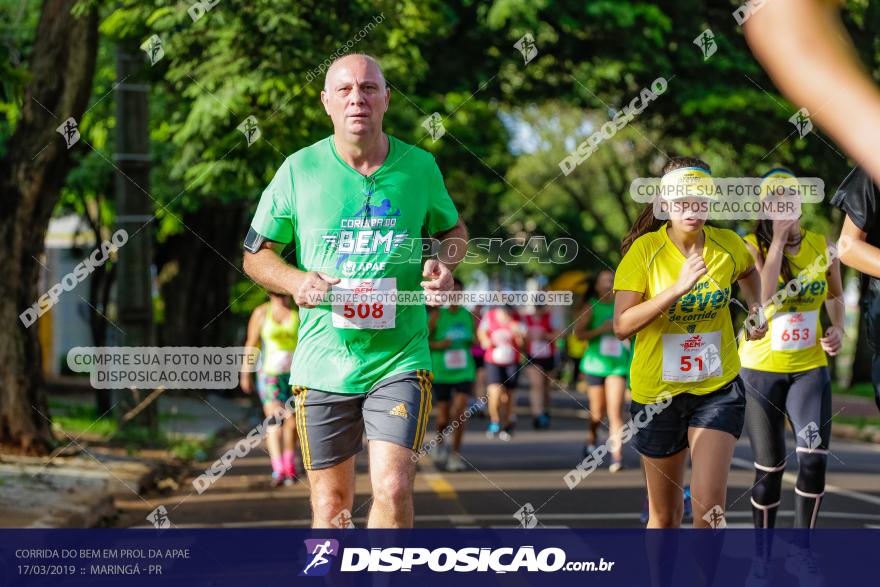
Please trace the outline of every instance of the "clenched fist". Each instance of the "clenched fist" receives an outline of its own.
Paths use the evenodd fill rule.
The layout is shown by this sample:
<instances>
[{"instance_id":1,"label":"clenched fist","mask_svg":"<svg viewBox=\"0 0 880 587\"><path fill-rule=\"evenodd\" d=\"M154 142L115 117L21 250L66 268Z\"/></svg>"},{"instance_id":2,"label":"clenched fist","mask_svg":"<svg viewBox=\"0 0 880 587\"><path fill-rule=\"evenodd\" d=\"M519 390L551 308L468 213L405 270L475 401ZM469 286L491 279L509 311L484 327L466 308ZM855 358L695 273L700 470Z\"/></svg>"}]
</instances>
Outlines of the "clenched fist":
<instances>
[{"instance_id":1,"label":"clenched fist","mask_svg":"<svg viewBox=\"0 0 880 587\"><path fill-rule=\"evenodd\" d=\"M305 274L295 292L294 300L298 306L305 308L313 308L319 305L326 294L330 291L332 286L340 282L340 278L335 278L319 272L312 271Z\"/></svg>"}]
</instances>

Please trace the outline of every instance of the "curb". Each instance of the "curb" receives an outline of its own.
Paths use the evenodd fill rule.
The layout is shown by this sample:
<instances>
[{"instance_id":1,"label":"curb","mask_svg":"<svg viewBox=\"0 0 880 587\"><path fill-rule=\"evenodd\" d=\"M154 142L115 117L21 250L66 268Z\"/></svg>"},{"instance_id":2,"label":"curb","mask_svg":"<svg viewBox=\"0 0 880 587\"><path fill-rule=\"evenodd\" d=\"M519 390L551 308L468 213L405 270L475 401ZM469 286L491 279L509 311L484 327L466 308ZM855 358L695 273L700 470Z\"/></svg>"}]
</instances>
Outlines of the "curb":
<instances>
[{"instance_id":1,"label":"curb","mask_svg":"<svg viewBox=\"0 0 880 587\"><path fill-rule=\"evenodd\" d=\"M850 424L832 424L832 437L837 437L851 440L855 440L873 443L880 444L880 428L873 426L858 427Z\"/></svg>"},{"instance_id":2,"label":"curb","mask_svg":"<svg viewBox=\"0 0 880 587\"><path fill-rule=\"evenodd\" d=\"M0 476L5 482L0 488L0 493L14 508L0 516L13 527L52 528L89 528L99 526L104 519L111 517L116 513L115 497L129 496L133 492L138 495L155 484L166 463L153 459L117 458L100 455L108 458L100 460L83 457L56 457L47 467L45 458L3 456L0 460Z\"/></svg>"}]
</instances>

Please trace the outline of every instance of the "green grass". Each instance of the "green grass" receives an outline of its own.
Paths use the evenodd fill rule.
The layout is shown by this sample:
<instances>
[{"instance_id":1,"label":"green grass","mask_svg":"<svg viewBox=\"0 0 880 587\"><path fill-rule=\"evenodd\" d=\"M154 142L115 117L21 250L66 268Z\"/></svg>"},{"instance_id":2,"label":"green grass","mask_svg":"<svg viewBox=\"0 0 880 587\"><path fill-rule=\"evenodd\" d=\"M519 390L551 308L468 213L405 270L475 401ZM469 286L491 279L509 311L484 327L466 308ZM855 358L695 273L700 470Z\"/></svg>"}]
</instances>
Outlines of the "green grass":
<instances>
[{"instance_id":1,"label":"green grass","mask_svg":"<svg viewBox=\"0 0 880 587\"><path fill-rule=\"evenodd\" d=\"M76 434L85 433L98 435L102 437L109 437L117 431L117 424L114 418L109 417L97 418L97 411L95 406L78 404L61 404L50 400L50 411L52 415L52 422L66 432Z\"/></svg>"},{"instance_id":2,"label":"green grass","mask_svg":"<svg viewBox=\"0 0 880 587\"><path fill-rule=\"evenodd\" d=\"M140 450L149 448L167 450L182 460L193 460L210 450L212 440L199 440L173 435L169 435L161 431L157 433L140 426L126 426L120 431L115 417L107 416L99 419L95 405L67 403L53 400L49 402L53 425L68 434L76 435L84 433L96 435L113 443L124 446L128 454L134 454ZM193 416L185 414L174 414L162 413L160 417L160 422L172 420L194 420Z\"/></svg>"},{"instance_id":3,"label":"green grass","mask_svg":"<svg viewBox=\"0 0 880 587\"><path fill-rule=\"evenodd\" d=\"M96 420L98 415L96 406L92 404L76 403L50 399L49 404L53 422L61 419L76 420L89 420L85 426ZM167 421L193 421L197 419L194 415L182 413L161 412L159 415L160 422ZM110 413L103 420L115 420ZM76 426L76 422L72 420L71 425Z\"/></svg>"},{"instance_id":4,"label":"green grass","mask_svg":"<svg viewBox=\"0 0 880 587\"><path fill-rule=\"evenodd\" d=\"M123 444L130 455L142 449L149 448L166 450L182 460L195 460L203 455L199 453L208 453L212 443L210 439L202 440L167 434L161 431L155 433L146 428L138 426L127 426L112 437L112 442Z\"/></svg>"},{"instance_id":5,"label":"green grass","mask_svg":"<svg viewBox=\"0 0 880 587\"><path fill-rule=\"evenodd\" d=\"M850 387L845 387L835 384L833 386L833 392L839 394L852 395L874 399L874 389L872 384L868 383L863 383Z\"/></svg>"},{"instance_id":6,"label":"green grass","mask_svg":"<svg viewBox=\"0 0 880 587\"><path fill-rule=\"evenodd\" d=\"M870 426L880 427L880 417L876 416L833 416L832 420L835 423L853 425L859 428L863 428Z\"/></svg>"}]
</instances>

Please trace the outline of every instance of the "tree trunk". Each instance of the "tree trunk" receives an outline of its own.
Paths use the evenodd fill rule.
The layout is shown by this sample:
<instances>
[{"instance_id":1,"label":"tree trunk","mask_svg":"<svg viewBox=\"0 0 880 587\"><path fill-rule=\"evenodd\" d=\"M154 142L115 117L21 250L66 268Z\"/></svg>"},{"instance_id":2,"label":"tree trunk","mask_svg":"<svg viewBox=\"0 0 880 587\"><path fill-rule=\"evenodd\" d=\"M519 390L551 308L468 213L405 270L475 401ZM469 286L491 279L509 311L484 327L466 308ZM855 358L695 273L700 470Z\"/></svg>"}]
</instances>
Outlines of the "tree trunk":
<instances>
[{"instance_id":1,"label":"tree trunk","mask_svg":"<svg viewBox=\"0 0 880 587\"><path fill-rule=\"evenodd\" d=\"M94 311L89 314L90 329L92 338L92 345L96 347L102 347L106 345L108 323L107 314L115 267L110 261L96 266L89 280L89 303L93 308L97 308L99 312ZM99 193L94 200L90 200L83 195L82 199L84 216L95 236L96 246L109 238L111 232L101 223L101 197ZM108 413L112 408L112 390L106 389L95 389L97 415L101 416Z\"/></svg>"},{"instance_id":2,"label":"tree trunk","mask_svg":"<svg viewBox=\"0 0 880 587\"><path fill-rule=\"evenodd\" d=\"M0 256L0 322L5 325L0 334L0 444L25 453L38 454L47 451L52 438L43 378L36 323L27 328L18 315L26 308L34 304L39 296L37 289L40 267L37 261L44 250L44 236L61 188L72 165L71 150L88 148L82 142L72 145L70 150L56 128L71 116L79 122L89 100L94 72L98 38L98 15L95 7L77 17L70 13L77 0L45 0L37 30L30 65L30 81L25 90L20 119L8 144L9 151L0 161L0 242L4 243L4 254Z\"/></svg>"}]
</instances>

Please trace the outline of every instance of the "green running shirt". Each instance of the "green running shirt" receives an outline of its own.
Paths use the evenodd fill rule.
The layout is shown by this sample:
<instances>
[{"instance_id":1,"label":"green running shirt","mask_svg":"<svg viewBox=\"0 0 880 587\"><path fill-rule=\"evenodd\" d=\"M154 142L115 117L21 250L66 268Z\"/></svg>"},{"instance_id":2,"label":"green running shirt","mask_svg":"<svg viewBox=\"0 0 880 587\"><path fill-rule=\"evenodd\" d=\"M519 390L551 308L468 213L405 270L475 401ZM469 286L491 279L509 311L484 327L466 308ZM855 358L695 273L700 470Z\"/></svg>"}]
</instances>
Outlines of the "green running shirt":
<instances>
[{"instance_id":1,"label":"green running shirt","mask_svg":"<svg viewBox=\"0 0 880 587\"><path fill-rule=\"evenodd\" d=\"M475 336L475 327L474 320L470 312L465 307L458 307L454 313L447 308L440 308L433 337L434 341L450 340L451 344L447 349L431 351L433 365L434 383L451 384L473 381L476 376L476 367L471 351Z\"/></svg>"},{"instance_id":2,"label":"green running shirt","mask_svg":"<svg viewBox=\"0 0 880 587\"><path fill-rule=\"evenodd\" d=\"M609 332L590 340L581 361L580 368L583 373L599 377L616 376L627 376L629 372L630 360L630 350L625 343L617 339L613 333ZM589 329L596 329L613 318L614 304L591 299L589 303L592 307L592 316Z\"/></svg>"},{"instance_id":3,"label":"green running shirt","mask_svg":"<svg viewBox=\"0 0 880 587\"><path fill-rule=\"evenodd\" d=\"M390 376L420 369L431 370L431 360L427 340L427 318L425 306L372 302L372 295L421 291L422 256L419 238L452 229L459 217L447 190L432 154L389 136L389 151L383 166L366 178L338 157L332 135L287 157L262 195L251 225L254 231L275 242L294 244L296 266L302 271L318 271L343 280L332 288L335 293L356 293L362 302L300 309L299 339L291 370L291 384L336 393L362 394Z\"/></svg>"}]
</instances>

